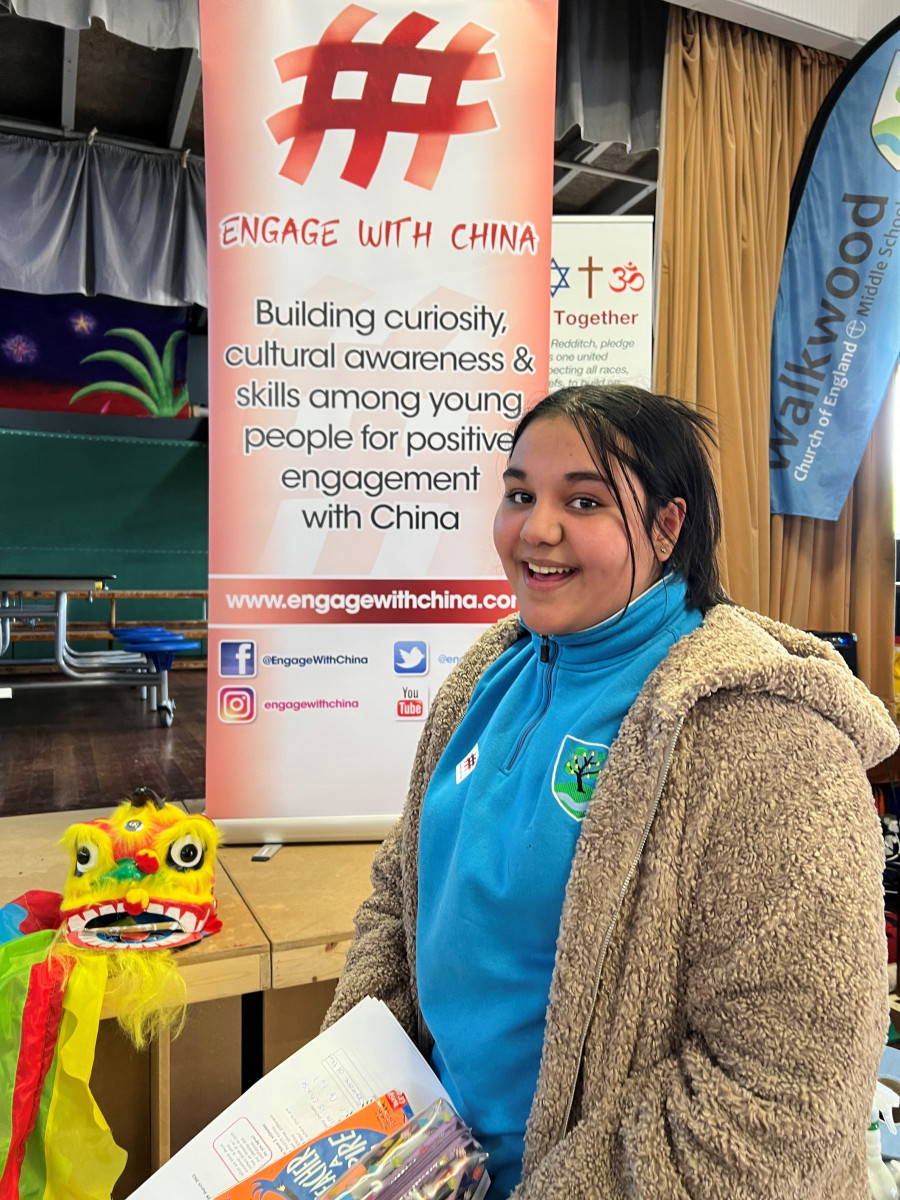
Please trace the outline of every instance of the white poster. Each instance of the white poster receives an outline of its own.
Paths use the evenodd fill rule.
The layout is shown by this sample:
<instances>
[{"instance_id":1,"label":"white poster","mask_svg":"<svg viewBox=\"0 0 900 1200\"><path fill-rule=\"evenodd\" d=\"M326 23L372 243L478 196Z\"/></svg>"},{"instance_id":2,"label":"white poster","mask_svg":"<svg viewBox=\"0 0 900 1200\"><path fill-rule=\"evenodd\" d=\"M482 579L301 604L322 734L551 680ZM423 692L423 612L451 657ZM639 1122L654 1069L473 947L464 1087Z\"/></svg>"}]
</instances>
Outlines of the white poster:
<instances>
[{"instance_id":1,"label":"white poster","mask_svg":"<svg viewBox=\"0 0 900 1200\"><path fill-rule=\"evenodd\" d=\"M550 390L568 386L627 383L649 388L651 383L653 313L652 290L653 219L649 216L558 216L553 218L551 275Z\"/></svg>"}]
</instances>

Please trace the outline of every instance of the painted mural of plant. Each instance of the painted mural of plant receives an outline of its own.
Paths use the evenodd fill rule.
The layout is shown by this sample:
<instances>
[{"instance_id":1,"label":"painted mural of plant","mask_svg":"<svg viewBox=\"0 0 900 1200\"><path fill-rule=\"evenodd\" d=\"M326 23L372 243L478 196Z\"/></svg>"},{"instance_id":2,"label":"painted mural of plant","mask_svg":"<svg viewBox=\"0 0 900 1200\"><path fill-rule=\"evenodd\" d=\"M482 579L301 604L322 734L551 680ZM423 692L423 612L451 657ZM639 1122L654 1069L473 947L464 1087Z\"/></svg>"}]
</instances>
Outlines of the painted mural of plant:
<instances>
[{"instance_id":1,"label":"painted mural of plant","mask_svg":"<svg viewBox=\"0 0 900 1200\"><path fill-rule=\"evenodd\" d=\"M174 389L175 348L178 342L185 334L185 330L176 330L167 341L161 359L150 340L141 332L132 328L116 328L106 331L105 336L117 336L131 341L143 354L145 362L126 352L112 349L95 352L82 359L82 364L94 361L107 361L116 363L130 373L140 386L113 380L100 381L83 387L70 398L70 405L89 394L99 392L115 392L129 396L141 403L153 416L175 417L189 401L187 385L176 396Z\"/></svg>"}]
</instances>

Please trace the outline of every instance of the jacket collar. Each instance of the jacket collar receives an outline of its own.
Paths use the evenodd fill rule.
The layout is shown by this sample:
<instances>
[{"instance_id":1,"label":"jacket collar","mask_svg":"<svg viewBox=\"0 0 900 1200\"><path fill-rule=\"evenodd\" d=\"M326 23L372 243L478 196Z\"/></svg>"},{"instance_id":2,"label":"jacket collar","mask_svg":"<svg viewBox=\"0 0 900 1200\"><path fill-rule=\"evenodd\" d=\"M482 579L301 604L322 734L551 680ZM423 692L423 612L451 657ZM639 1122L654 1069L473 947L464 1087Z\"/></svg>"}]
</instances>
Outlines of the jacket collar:
<instances>
[{"instance_id":1,"label":"jacket collar","mask_svg":"<svg viewBox=\"0 0 900 1200\"><path fill-rule=\"evenodd\" d=\"M742 608L723 604L710 609L699 628L680 640L651 675L627 720L638 719L655 724L650 711L684 717L699 699L720 690L750 690L801 702L811 707L847 735L856 748L865 769L891 755L897 743L897 729L883 703L852 675L840 656L833 648L813 635ZM492 661L522 636L530 636L513 615L497 623L479 644ZM481 657L479 674L489 664Z\"/></svg>"}]
</instances>

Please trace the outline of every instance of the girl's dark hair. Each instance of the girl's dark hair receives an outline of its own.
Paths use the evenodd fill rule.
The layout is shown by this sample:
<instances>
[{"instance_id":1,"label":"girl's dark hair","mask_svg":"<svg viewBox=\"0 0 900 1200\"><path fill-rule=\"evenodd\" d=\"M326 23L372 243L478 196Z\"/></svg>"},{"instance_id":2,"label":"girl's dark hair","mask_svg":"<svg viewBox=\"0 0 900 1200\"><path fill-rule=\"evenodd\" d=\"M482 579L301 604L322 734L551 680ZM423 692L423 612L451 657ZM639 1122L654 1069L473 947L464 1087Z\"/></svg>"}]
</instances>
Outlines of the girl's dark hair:
<instances>
[{"instance_id":1,"label":"girl's dark hair","mask_svg":"<svg viewBox=\"0 0 900 1200\"><path fill-rule=\"evenodd\" d=\"M595 463L608 482L616 504L625 519L625 511L613 465L622 467L648 536L651 540L659 511L677 496L685 501L687 512L669 563L686 580L688 604L704 613L717 603L731 603L720 583L716 554L722 528L719 502L706 447L715 445L713 421L681 401L628 385L586 386L561 389L549 395L521 418L513 434L513 449L526 428L541 418L564 416L575 425ZM635 494L628 475L640 481L647 501L642 505ZM632 569L632 590L636 570L634 545L626 522Z\"/></svg>"}]
</instances>

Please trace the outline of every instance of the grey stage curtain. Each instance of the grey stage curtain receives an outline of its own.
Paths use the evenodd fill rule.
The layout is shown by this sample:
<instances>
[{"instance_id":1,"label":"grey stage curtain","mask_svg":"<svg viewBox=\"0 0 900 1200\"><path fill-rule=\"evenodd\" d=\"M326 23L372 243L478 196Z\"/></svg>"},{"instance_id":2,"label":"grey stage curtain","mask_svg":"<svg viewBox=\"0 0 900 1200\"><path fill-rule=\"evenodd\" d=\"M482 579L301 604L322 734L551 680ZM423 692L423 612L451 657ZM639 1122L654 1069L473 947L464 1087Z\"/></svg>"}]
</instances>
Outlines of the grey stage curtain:
<instances>
[{"instance_id":1,"label":"grey stage curtain","mask_svg":"<svg viewBox=\"0 0 900 1200\"><path fill-rule=\"evenodd\" d=\"M658 148L662 82L669 6L661 0L560 0L559 10L557 63L556 136L560 136L574 124L580 125L584 139L594 143L622 141L630 152Z\"/></svg>"},{"instance_id":2,"label":"grey stage curtain","mask_svg":"<svg viewBox=\"0 0 900 1200\"><path fill-rule=\"evenodd\" d=\"M40 20L72 29L89 28L92 16L100 18L109 32L136 43L155 48L193 48L199 50L199 29L198 0L0 0L0 8L12 9L20 16Z\"/></svg>"},{"instance_id":3,"label":"grey stage curtain","mask_svg":"<svg viewBox=\"0 0 900 1200\"><path fill-rule=\"evenodd\" d=\"M43 294L78 292L90 295L98 293L155 304L207 304L204 164L167 155L155 155L83 140L51 141L0 134L0 288Z\"/></svg>"}]
</instances>

